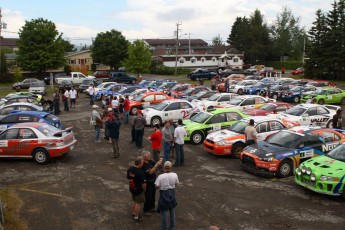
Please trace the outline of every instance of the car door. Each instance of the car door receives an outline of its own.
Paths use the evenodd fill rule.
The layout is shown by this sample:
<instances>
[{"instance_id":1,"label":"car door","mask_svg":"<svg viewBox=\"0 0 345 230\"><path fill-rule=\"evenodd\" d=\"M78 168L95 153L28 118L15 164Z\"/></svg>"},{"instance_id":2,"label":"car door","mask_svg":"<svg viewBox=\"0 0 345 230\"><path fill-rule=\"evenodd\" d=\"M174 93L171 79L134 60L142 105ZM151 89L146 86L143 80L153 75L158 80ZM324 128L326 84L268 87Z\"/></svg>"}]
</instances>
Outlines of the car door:
<instances>
[{"instance_id":1,"label":"car door","mask_svg":"<svg viewBox=\"0 0 345 230\"><path fill-rule=\"evenodd\" d=\"M257 135L256 134L257 142L260 141L265 140L266 135L265 135L269 130L268 122L266 120L265 122L261 122L256 125L256 129Z\"/></svg>"},{"instance_id":2,"label":"car door","mask_svg":"<svg viewBox=\"0 0 345 230\"><path fill-rule=\"evenodd\" d=\"M316 108L318 119L319 117L319 122L320 122L322 127L329 127L327 126L331 124L328 124L332 118L330 115L330 112L326 109L325 108L320 106Z\"/></svg>"},{"instance_id":3,"label":"car door","mask_svg":"<svg viewBox=\"0 0 345 230\"><path fill-rule=\"evenodd\" d=\"M254 101L255 103L254 108L258 108L265 104L266 102L263 98L259 97L254 97Z\"/></svg>"},{"instance_id":4,"label":"car door","mask_svg":"<svg viewBox=\"0 0 345 230\"><path fill-rule=\"evenodd\" d=\"M332 98L331 102L329 103L340 103L342 99L342 94L340 90L336 88L331 91L333 91Z\"/></svg>"},{"instance_id":5,"label":"car door","mask_svg":"<svg viewBox=\"0 0 345 230\"><path fill-rule=\"evenodd\" d=\"M142 106L144 109L147 108L153 107L155 103L155 95L152 94L150 95L145 96L142 100Z\"/></svg>"},{"instance_id":6,"label":"car door","mask_svg":"<svg viewBox=\"0 0 345 230\"><path fill-rule=\"evenodd\" d=\"M317 110L316 107L311 107L313 108L309 108L303 115L303 120L302 125L320 126L322 125L320 118L317 114Z\"/></svg>"},{"instance_id":7,"label":"car door","mask_svg":"<svg viewBox=\"0 0 345 230\"><path fill-rule=\"evenodd\" d=\"M211 132L212 131L217 131L227 127L226 120L226 114L224 113L218 113L220 114L216 114L207 120L205 124L207 125L206 132L207 133Z\"/></svg>"},{"instance_id":8,"label":"car door","mask_svg":"<svg viewBox=\"0 0 345 230\"><path fill-rule=\"evenodd\" d=\"M324 144L322 138L320 138L319 134L314 132L310 132L305 135L304 140L300 147L297 151L300 160L299 164L311 158L316 154L319 155L323 154L322 151L322 145Z\"/></svg>"},{"instance_id":9,"label":"car door","mask_svg":"<svg viewBox=\"0 0 345 230\"><path fill-rule=\"evenodd\" d=\"M17 156L19 153L19 146L18 133L18 129L11 129L3 131L0 135L0 156Z\"/></svg>"},{"instance_id":10,"label":"car door","mask_svg":"<svg viewBox=\"0 0 345 230\"><path fill-rule=\"evenodd\" d=\"M266 132L262 132L257 136L257 140L260 141L260 140L264 140L269 136L279 131L280 130L284 129L285 127L281 122L277 121L268 121L267 124L267 130Z\"/></svg>"},{"instance_id":11,"label":"car door","mask_svg":"<svg viewBox=\"0 0 345 230\"><path fill-rule=\"evenodd\" d=\"M222 95L218 100L218 105L224 105L228 102L230 101L230 95Z\"/></svg>"},{"instance_id":12,"label":"car door","mask_svg":"<svg viewBox=\"0 0 345 230\"><path fill-rule=\"evenodd\" d=\"M225 128L229 127L236 122L241 119L242 119L242 116L239 114L235 112L227 112L226 114L225 112L226 120L226 124L221 128Z\"/></svg>"},{"instance_id":13,"label":"car door","mask_svg":"<svg viewBox=\"0 0 345 230\"><path fill-rule=\"evenodd\" d=\"M181 119L185 119L189 118L193 111L193 106L187 102L179 102L180 104L180 110L177 117L176 116L176 120Z\"/></svg>"},{"instance_id":14,"label":"car door","mask_svg":"<svg viewBox=\"0 0 345 230\"><path fill-rule=\"evenodd\" d=\"M169 120L170 118L176 121L177 120L178 120L181 115L181 111L180 102L173 102L165 108L165 110L164 117L168 117Z\"/></svg>"},{"instance_id":15,"label":"car door","mask_svg":"<svg viewBox=\"0 0 345 230\"><path fill-rule=\"evenodd\" d=\"M32 130L29 128L19 128L18 132L19 148L18 150L20 155L30 156L34 148L37 147L38 138L37 137L33 130Z\"/></svg>"},{"instance_id":16,"label":"car door","mask_svg":"<svg viewBox=\"0 0 345 230\"><path fill-rule=\"evenodd\" d=\"M241 111L247 109L253 109L255 104L254 98L248 98L243 101L242 102L240 105L238 109Z\"/></svg>"},{"instance_id":17,"label":"car door","mask_svg":"<svg viewBox=\"0 0 345 230\"><path fill-rule=\"evenodd\" d=\"M17 123L18 117L18 115L16 114L11 114L13 115L9 115L3 118L0 122L0 131L6 130L9 127Z\"/></svg>"}]
</instances>

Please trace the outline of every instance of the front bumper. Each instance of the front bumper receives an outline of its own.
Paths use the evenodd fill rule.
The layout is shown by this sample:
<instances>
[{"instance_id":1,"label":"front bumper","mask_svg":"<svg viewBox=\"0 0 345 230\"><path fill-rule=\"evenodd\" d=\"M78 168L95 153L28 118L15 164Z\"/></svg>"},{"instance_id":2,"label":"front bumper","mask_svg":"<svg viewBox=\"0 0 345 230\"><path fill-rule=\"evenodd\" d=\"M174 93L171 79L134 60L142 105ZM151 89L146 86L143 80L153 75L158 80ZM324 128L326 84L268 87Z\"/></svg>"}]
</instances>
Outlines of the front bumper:
<instances>
[{"instance_id":1,"label":"front bumper","mask_svg":"<svg viewBox=\"0 0 345 230\"><path fill-rule=\"evenodd\" d=\"M241 161L241 167L245 170L253 174L265 177L271 177L275 176L278 169L279 163L280 162L276 160L271 162L262 161L255 155L251 154L247 152L243 152L240 157Z\"/></svg>"},{"instance_id":2,"label":"front bumper","mask_svg":"<svg viewBox=\"0 0 345 230\"><path fill-rule=\"evenodd\" d=\"M206 139L203 144L203 147L205 151L211 153L215 155L221 155L225 156L227 155L231 155L232 149L232 145L228 146L218 146L213 143L212 143Z\"/></svg>"}]
</instances>

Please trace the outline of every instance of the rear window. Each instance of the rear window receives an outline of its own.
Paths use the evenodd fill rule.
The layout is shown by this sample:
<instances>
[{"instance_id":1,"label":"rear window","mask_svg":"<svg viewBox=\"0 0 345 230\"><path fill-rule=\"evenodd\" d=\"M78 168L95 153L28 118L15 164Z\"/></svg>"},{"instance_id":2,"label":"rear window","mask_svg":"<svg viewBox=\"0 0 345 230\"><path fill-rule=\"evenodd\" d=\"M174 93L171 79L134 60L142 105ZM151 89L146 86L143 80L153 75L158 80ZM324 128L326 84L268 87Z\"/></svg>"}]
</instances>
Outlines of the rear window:
<instances>
[{"instance_id":1,"label":"rear window","mask_svg":"<svg viewBox=\"0 0 345 230\"><path fill-rule=\"evenodd\" d=\"M46 124L45 125L39 126L37 129L43 134L48 137L52 137L55 133L60 132L60 130L50 125Z\"/></svg>"}]
</instances>

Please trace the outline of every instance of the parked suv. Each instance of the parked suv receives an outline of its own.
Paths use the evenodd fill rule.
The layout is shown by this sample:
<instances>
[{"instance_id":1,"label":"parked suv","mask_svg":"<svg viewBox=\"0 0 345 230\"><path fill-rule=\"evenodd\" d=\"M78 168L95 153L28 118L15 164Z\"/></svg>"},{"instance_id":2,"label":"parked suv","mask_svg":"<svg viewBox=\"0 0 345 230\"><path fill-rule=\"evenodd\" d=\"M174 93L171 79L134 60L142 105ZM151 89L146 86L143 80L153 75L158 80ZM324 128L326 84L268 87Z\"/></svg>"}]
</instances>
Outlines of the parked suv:
<instances>
[{"instance_id":1,"label":"parked suv","mask_svg":"<svg viewBox=\"0 0 345 230\"><path fill-rule=\"evenodd\" d=\"M121 72L111 72L110 75L109 80L112 81L119 83L123 83L136 84L137 80L135 76L128 75L127 73Z\"/></svg>"},{"instance_id":2,"label":"parked suv","mask_svg":"<svg viewBox=\"0 0 345 230\"><path fill-rule=\"evenodd\" d=\"M110 75L108 71L97 71L93 74L91 75L94 76L96 78L109 78Z\"/></svg>"}]
</instances>

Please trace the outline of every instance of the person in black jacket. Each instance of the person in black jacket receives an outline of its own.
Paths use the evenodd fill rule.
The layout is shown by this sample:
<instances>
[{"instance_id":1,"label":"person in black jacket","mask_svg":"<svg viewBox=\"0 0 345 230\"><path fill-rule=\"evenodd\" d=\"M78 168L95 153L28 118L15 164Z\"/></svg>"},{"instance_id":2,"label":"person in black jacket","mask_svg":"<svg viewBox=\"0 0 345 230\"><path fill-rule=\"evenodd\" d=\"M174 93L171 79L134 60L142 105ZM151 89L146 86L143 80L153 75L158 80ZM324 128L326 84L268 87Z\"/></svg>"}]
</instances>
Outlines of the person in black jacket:
<instances>
[{"instance_id":1,"label":"person in black jacket","mask_svg":"<svg viewBox=\"0 0 345 230\"><path fill-rule=\"evenodd\" d=\"M114 116L112 120L106 123L108 130L108 135L111 140L112 147L113 149L113 153L112 157L115 158L119 157L120 155L119 150L118 143L120 132L120 128L121 124L119 118L118 119L118 114L114 114Z\"/></svg>"},{"instance_id":2,"label":"person in black jacket","mask_svg":"<svg viewBox=\"0 0 345 230\"><path fill-rule=\"evenodd\" d=\"M338 109L336 113L333 117L333 121L332 122L333 128L340 129L342 129L342 110L340 109Z\"/></svg>"}]
</instances>

